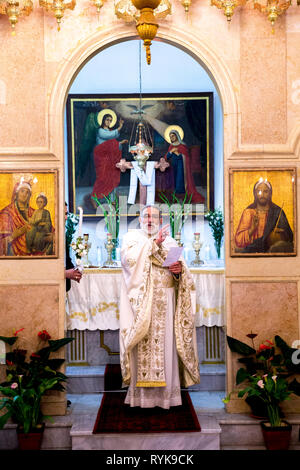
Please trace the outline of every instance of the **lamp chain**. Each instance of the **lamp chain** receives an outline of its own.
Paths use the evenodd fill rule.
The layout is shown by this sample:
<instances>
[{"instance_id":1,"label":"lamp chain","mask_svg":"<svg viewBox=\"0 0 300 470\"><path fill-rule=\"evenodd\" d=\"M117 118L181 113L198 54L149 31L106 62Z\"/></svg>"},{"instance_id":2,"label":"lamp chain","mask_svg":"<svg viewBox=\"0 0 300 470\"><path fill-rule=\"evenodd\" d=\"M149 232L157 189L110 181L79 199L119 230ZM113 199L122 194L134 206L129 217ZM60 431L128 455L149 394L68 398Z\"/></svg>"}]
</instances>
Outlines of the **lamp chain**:
<instances>
[{"instance_id":1,"label":"lamp chain","mask_svg":"<svg viewBox=\"0 0 300 470\"><path fill-rule=\"evenodd\" d=\"M139 106L140 114L140 118L142 118L142 83L141 65L141 39L139 42L139 85L140 103L140 108Z\"/></svg>"}]
</instances>

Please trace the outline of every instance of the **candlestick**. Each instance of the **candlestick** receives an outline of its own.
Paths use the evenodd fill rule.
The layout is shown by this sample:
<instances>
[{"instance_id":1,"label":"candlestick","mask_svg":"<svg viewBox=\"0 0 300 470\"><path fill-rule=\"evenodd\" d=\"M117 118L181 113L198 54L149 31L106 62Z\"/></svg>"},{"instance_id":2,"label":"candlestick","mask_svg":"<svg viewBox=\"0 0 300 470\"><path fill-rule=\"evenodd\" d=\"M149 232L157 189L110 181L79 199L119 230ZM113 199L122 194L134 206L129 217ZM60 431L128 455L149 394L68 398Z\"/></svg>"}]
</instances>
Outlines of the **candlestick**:
<instances>
[{"instance_id":1,"label":"candlestick","mask_svg":"<svg viewBox=\"0 0 300 470\"><path fill-rule=\"evenodd\" d=\"M179 247L180 245L180 247L184 245L183 244L181 241L181 232L177 232L176 236L175 234L175 239Z\"/></svg>"},{"instance_id":2,"label":"candlestick","mask_svg":"<svg viewBox=\"0 0 300 470\"><path fill-rule=\"evenodd\" d=\"M78 207L79 213L79 221L78 232L78 236L81 236L82 228L83 211L82 207Z\"/></svg>"},{"instance_id":3,"label":"candlestick","mask_svg":"<svg viewBox=\"0 0 300 470\"><path fill-rule=\"evenodd\" d=\"M107 251L108 257L108 258L105 263L104 266L117 266L117 264L112 258L112 251L114 247L114 244L112 240L112 234L108 233L107 236L107 242L105 243L105 247Z\"/></svg>"},{"instance_id":4,"label":"candlestick","mask_svg":"<svg viewBox=\"0 0 300 470\"><path fill-rule=\"evenodd\" d=\"M196 254L196 258L192 261L192 265L197 266L204 264L202 260L200 259L199 255L201 248L203 244L204 243L200 242L200 233L194 233L194 238L193 247L194 249Z\"/></svg>"}]
</instances>

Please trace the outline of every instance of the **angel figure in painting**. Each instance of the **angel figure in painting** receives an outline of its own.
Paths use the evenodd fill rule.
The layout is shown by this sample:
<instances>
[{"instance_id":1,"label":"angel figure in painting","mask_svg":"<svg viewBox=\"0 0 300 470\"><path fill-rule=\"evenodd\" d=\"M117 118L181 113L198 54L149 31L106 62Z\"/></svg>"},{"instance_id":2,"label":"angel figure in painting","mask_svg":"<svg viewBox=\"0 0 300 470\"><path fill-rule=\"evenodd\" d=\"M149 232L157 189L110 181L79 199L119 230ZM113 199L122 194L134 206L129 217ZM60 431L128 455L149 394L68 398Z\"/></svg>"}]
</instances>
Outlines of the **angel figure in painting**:
<instances>
[{"instance_id":1,"label":"angel figure in painting","mask_svg":"<svg viewBox=\"0 0 300 470\"><path fill-rule=\"evenodd\" d=\"M96 194L99 199L109 195L120 183L120 172L116 167L116 163L120 161L122 154L121 150L123 144L129 142L125 139L119 142L117 139L123 126L124 122L121 118L119 121L119 125L117 129L113 129L113 128L117 121L117 117L114 111L109 109L104 109L98 113L97 119L100 126L97 132L96 143L97 144L94 150L94 162L96 173L96 180L93 187L92 195Z\"/></svg>"},{"instance_id":2,"label":"angel figure in painting","mask_svg":"<svg viewBox=\"0 0 300 470\"><path fill-rule=\"evenodd\" d=\"M129 141L125 139L118 141L124 122L120 117L118 127L113 129L117 122L117 116L115 112L107 107L105 107L97 113L90 113L87 118L85 124L83 137L78 156L77 177L83 177L87 166L87 156L93 150L93 156L95 172L95 179L91 193L88 197L95 208L95 205L91 196L96 195L100 200L112 193L116 187L120 184L120 171L116 168L116 164L122 157L122 145Z\"/></svg>"}]
</instances>

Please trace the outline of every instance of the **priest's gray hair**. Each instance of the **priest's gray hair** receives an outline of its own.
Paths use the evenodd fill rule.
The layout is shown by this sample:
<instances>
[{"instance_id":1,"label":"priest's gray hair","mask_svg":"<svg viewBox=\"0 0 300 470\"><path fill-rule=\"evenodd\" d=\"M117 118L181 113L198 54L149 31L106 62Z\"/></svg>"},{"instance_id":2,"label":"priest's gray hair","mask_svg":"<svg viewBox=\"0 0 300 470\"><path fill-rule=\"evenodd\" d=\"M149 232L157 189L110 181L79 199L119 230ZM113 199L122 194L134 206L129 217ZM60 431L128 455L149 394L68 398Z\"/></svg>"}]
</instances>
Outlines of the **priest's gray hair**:
<instances>
[{"instance_id":1,"label":"priest's gray hair","mask_svg":"<svg viewBox=\"0 0 300 470\"><path fill-rule=\"evenodd\" d=\"M159 211L159 218L162 218L162 212L160 208L160 205L158 204L147 204L143 206L140 212L140 215L143 216L144 211L149 207L154 208Z\"/></svg>"}]
</instances>

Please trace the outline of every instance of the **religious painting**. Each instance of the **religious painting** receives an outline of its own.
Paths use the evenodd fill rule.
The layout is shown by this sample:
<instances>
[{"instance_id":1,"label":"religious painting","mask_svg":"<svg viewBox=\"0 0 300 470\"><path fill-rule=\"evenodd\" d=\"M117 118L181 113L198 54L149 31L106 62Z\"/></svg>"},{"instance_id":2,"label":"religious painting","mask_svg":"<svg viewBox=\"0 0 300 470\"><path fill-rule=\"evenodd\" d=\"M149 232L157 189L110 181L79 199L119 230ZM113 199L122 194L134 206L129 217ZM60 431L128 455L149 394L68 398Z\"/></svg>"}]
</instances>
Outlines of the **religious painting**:
<instances>
[{"instance_id":1,"label":"religious painting","mask_svg":"<svg viewBox=\"0 0 300 470\"><path fill-rule=\"evenodd\" d=\"M230 169L230 201L231 249L230 253L232 257L267 256L296 256L296 250L296 168L262 168L244 169Z\"/></svg>"},{"instance_id":2,"label":"religious painting","mask_svg":"<svg viewBox=\"0 0 300 470\"><path fill-rule=\"evenodd\" d=\"M57 170L35 170L33 171L23 170L14 171L12 170L0 171L0 258L57 258L58 251L57 194Z\"/></svg>"},{"instance_id":3,"label":"religious painting","mask_svg":"<svg viewBox=\"0 0 300 470\"><path fill-rule=\"evenodd\" d=\"M162 196L171 201L174 195L179 202L185 201L193 204L193 211L213 209L214 197L213 92L206 93L168 94L119 95L69 95L67 102L69 197L70 211L77 213L81 206L85 217L95 217L98 203L120 200L121 196L126 202L126 213L133 214L130 210L140 204L163 203Z\"/></svg>"}]
</instances>

